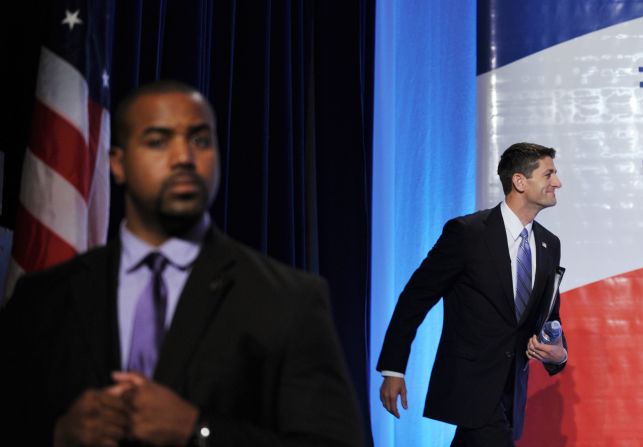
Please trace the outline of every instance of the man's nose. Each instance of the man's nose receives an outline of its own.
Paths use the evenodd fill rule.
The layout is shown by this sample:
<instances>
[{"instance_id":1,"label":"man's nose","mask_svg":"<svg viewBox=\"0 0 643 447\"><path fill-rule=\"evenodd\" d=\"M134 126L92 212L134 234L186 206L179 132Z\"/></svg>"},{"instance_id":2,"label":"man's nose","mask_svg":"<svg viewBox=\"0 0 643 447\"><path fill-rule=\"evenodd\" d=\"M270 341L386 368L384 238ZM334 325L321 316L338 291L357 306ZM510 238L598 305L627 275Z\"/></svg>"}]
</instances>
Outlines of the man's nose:
<instances>
[{"instance_id":1,"label":"man's nose","mask_svg":"<svg viewBox=\"0 0 643 447\"><path fill-rule=\"evenodd\" d=\"M560 188L562 187L562 183L559 177L555 174L554 173L552 180L552 186L557 187L555 188Z\"/></svg>"},{"instance_id":2,"label":"man's nose","mask_svg":"<svg viewBox=\"0 0 643 447\"><path fill-rule=\"evenodd\" d=\"M181 138L175 141L172 146L172 161L171 159L173 165L180 165L193 164L194 160L194 153L189 141L185 139Z\"/></svg>"}]
</instances>

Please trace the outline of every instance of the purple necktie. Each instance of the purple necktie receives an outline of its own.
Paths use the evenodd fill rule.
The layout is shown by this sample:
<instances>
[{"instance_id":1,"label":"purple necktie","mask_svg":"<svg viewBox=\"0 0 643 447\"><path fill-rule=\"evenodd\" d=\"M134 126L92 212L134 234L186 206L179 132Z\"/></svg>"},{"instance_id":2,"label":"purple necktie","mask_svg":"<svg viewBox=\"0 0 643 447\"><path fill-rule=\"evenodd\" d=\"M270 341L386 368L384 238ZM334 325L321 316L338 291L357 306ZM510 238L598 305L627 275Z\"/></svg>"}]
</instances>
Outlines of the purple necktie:
<instances>
[{"instance_id":1,"label":"purple necktie","mask_svg":"<svg viewBox=\"0 0 643 447\"><path fill-rule=\"evenodd\" d=\"M137 303L128 362L128 370L143 373L147 378L152 378L165 332L165 319L167 303L167 291L162 274L168 262L164 256L157 252L152 252L142 261L151 271L151 279L143 291Z\"/></svg>"},{"instance_id":2,"label":"purple necktie","mask_svg":"<svg viewBox=\"0 0 643 447\"><path fill-rule=\"evenodd\" d=\"M519 235L522 239L517 252L517 261L516 265L517 269L516 293L515 300L516 318L519 321L528 303L532 289L532 277L531 254L527 229L525 227Z\"/></svg>"}]
</instances>

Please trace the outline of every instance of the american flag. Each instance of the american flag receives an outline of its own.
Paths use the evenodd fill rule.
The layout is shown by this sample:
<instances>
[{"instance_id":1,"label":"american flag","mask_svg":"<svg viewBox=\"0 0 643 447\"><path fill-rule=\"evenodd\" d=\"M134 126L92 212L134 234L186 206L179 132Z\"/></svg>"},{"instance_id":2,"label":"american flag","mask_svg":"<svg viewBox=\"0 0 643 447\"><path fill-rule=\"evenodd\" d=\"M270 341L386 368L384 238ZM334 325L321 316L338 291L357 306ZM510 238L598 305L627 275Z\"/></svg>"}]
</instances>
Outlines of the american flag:
<instances>
[{"instance_id":1,"label":"american flag","mask_svg":"<svg viewBox=\"0 0 643 447\"><path fill-rule=\"evenodd\" d=\"M7 297L20 275L52 266L105 241L108 223L109 199L109 167L108 152L110 143L109 88L114 4L112 0L52 1L41 49L30 136L23 166L19 202L17 210L11 263L7 280Z\"/></svg>"}]
</instances>

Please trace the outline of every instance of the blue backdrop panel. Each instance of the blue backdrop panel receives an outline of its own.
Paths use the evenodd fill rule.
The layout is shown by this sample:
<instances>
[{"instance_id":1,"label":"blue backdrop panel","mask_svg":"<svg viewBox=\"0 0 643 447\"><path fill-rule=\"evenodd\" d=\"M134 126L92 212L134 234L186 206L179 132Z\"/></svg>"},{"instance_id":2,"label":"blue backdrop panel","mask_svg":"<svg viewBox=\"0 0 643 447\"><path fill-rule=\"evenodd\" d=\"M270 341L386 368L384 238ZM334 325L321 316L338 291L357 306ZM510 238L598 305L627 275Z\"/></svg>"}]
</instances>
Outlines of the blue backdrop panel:
<instances>
[{"instance_id":1,"label":"blue backdrop panel","mask_svg":"<svg viewBox=\"0 0 643 447\"><path fill-rule=\"evenodd\" d=\"M603 28L643 16L643 1L607 0L478 0L479 15L478 22L478 74L497 68L534 53L557 44Z\"/></svg>"},{"instance_id":2,"label":"blue backdrop panel","mask_svg":"<svg viewBox=\"0 0 643 447\"><path fill-rule=\"evenodd\" d=\"M383 410L379 400L379 389L382 379L375 369L384 334L399 294L408 279L438 237L446 219L475 210L475 142L476 0L453 2L434 1L420 2L382 0L377 2L376 20L373 167L371 354L371 414L375 446L449 446L454 428L422 417L425 396L442 324L442 304L435 307L418 331L406 373L409 396L409 410L404 412L399 421Z\"/></svg>"}]
</instances>

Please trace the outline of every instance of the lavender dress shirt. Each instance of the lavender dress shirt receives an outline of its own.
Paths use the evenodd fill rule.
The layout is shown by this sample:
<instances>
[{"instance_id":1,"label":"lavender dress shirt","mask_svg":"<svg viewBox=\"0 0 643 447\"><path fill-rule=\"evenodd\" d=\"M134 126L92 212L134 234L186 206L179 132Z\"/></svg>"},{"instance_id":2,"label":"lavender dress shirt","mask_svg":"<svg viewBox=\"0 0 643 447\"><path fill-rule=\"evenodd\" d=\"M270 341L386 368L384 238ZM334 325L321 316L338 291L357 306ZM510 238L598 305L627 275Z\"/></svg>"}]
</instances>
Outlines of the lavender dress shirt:
<instances>
[{"instance_id":1,"label":"lavender dress shirt","mask_svg":"<svg viewBox=\"0 0 643 447\"><path fill-rule=\"evenodd\" d=\"M161 253L170 261L162 274L168 291L165 327L169 329L179 298L180 294L191 271L192 266L200 251L203 239L210 226L210 219L207 212L202 219L185 238L170 238L158 247L151 246L134 235L128 229L125 220L121 224L120 230L121 252L119 269L117 307L120 342L121 366L125 371L128 360L137 301L151 278L151 271L142 264L143 259L151 252L156 251Z\"/></svg>"}]
</instances>

